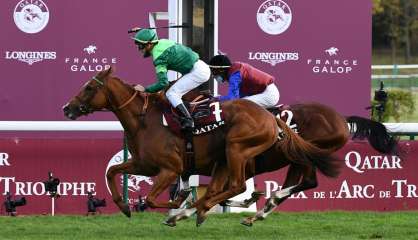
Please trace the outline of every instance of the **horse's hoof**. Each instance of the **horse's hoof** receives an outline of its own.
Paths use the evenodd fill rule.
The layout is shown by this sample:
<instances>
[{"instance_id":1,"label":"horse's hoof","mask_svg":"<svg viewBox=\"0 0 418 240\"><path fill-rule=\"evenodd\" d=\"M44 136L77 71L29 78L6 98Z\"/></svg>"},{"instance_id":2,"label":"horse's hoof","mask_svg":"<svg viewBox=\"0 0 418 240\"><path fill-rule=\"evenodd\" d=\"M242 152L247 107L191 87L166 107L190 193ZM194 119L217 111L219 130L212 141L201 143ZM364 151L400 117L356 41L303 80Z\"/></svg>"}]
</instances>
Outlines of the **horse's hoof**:
<instances>
[{"instance_id":1,"label":"horse's hoof","mask_svg":"<svg viewBox=\"0 0 418 240\"><path fill-rule=\"evenodd\" d=\"M199 227L203 224L207 217L204 213L203 215L200 214L199 213L196 219L196 227Z\"/></svg>"},{"instance_id":2,"label":"horse's hoof","mask_svg":"<svg viewBox=\"0 0 418 240\"><path fill-rule=\"evenodd\" d=\"M243 225L248 227L252 227L253 223L251 219L247 218L246 218L242 220L241 223Z\"/></svg>"},{"instance_id":3,"label":"horse's hoof","mask_svg":"<svg viewBox=\"0 0 418 240\"><path fill-rule=\"evenodd\" d=\"M220 203L218 204L223 207L230 206L231 201L230 200L226 200Z\"/></svg>"},{"instance_id":4,"label":"horse's hoof","mask_svg":"<svg viewBox=\"0 0 418 240\"><path fill-rule=\"evenodd\" d=\"M131 212L128 205L125 204L121 209L121 210L124 214L126 216L129 218L131 217Z\"/></svg>"},{"instance_id":5,"label":"horse's hoof","mask_svg":"<svg viewBox=\"0 0 418 240\"><path fill-rule=\"evenodd\" d=\"M170 221L171 217L170 219L166 219L168 220L162 222L162 224L170 227L175 227L176 226L176 222L174 221Z\"/></svg>"}]
</instances>

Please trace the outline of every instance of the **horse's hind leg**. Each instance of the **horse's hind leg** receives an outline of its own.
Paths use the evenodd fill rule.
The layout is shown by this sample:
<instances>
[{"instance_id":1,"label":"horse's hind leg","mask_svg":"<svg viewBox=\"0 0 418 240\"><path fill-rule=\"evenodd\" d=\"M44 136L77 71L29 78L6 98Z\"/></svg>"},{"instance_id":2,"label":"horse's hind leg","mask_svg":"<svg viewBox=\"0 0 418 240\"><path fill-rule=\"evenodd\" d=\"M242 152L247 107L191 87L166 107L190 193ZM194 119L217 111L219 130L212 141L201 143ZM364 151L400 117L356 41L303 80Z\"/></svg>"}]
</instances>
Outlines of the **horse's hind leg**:
<instances>
[{"instance_id":1,"label":"horse's hind leg","mask_svg":"<svg viewBox=\"0 0 418 240\"><path fill-rule=\"evenodd\" d=\"M222 203L219 204L222 206L235 207L244 208L248 208L253 204L257 202L264 194L264 192L258 191L254 191L251 195L251 197L242 201L239 201L227 200Z\"/></svg>"},{"instance_id":2,"label":"horse's hind leg","mask_svg":"<svg viewBox=\"0 0 418 240\"><path fill-rule=\"evenodd\" d=\"M248 226L252 226L253 223L258 220L263 220L280 204L293 194L309 189L317 187L317 181L316 176L315 167L303 167L299 165L292 164L289 168L285 182L281 190L274 192L272 197L268 199L263 209L257 212L255 216L247 218L242 221L242 224ZM300 178L303 173L303 177L300 183L298 184Z\"/></svg>"},{"instance_id":3,"label":"horse's hind leg","mask_svg":"<svg viewBox=\"0 0 418 240\"><path fill-rule=\"evenodd\" d=\"M127 160L129 161L110 167L109 169L106 176L108 185L112 195L112 198L115 203L119 208L127 217L131 217L131 213L128 205L123 202L122 199L121 195L120 195L116 186L115 180L115 176L120 173L129 174L134 174L135 168L133 163L131 159Z\"/></svg>"}]
</instances>

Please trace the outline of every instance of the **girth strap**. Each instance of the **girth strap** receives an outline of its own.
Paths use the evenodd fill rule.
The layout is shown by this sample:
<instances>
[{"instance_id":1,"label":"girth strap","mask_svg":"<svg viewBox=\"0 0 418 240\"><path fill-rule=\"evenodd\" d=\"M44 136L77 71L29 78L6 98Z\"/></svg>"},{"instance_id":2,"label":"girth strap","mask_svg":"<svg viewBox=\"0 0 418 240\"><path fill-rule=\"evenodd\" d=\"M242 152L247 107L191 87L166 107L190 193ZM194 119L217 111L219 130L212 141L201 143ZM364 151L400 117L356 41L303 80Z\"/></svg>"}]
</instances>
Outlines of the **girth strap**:
<instances>
[{"instance_id":1,"label":"girth strap","mask_svg":"<svg viewBox=\"0 0 418 240\"><path fill-rule=\"evenodd\" d=\"M182 175L182 179L184 180L188 180L188 179L195 171L195 160L194 153L193 136L191 132L190 131L184 132L185 140L185 145L186 149L185 156L185 170Z\"/></svg>"}]
</instances>

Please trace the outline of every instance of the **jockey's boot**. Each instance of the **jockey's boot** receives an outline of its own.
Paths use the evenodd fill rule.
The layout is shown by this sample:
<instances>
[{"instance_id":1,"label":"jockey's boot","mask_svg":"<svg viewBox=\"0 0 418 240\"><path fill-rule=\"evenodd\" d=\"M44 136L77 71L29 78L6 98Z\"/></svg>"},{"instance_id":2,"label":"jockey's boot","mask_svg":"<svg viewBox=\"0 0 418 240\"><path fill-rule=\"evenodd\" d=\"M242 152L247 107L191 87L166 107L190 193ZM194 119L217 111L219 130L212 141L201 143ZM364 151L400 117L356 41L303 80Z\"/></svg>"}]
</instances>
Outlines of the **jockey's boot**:
<instances>
[{"instance_id":1,"label":"jockey's boot","mask_svg":"<svg viewBox=\"0 0 418 240\"><path fill-rule=\"evenodd\" d=\"M181 125L182 129L188 131L192 131L194 128L194 122L189 112L183 103L181 103L175 108L182 114L181 121Z\"/></svg>"}]
</instances>

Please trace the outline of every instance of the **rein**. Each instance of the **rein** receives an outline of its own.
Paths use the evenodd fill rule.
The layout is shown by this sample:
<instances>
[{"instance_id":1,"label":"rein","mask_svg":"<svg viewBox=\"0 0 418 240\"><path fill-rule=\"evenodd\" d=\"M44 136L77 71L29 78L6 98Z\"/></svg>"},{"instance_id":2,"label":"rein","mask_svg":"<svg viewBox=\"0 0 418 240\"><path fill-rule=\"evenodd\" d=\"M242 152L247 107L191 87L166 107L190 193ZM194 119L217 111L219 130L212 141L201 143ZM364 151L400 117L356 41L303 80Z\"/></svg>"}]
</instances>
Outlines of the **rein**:
<instances>
[{"instance_id":1,"label":"rein","mask_svg":"<svg viewBox=\"0 0 418 240\"><path fill-rule=\"evenodd\" d=\"M137 96L138 92L138 91L135 90L135 93L124 103L117 108L119 110L125 107L126 106Z\"/></svg>"}]
</instances>

